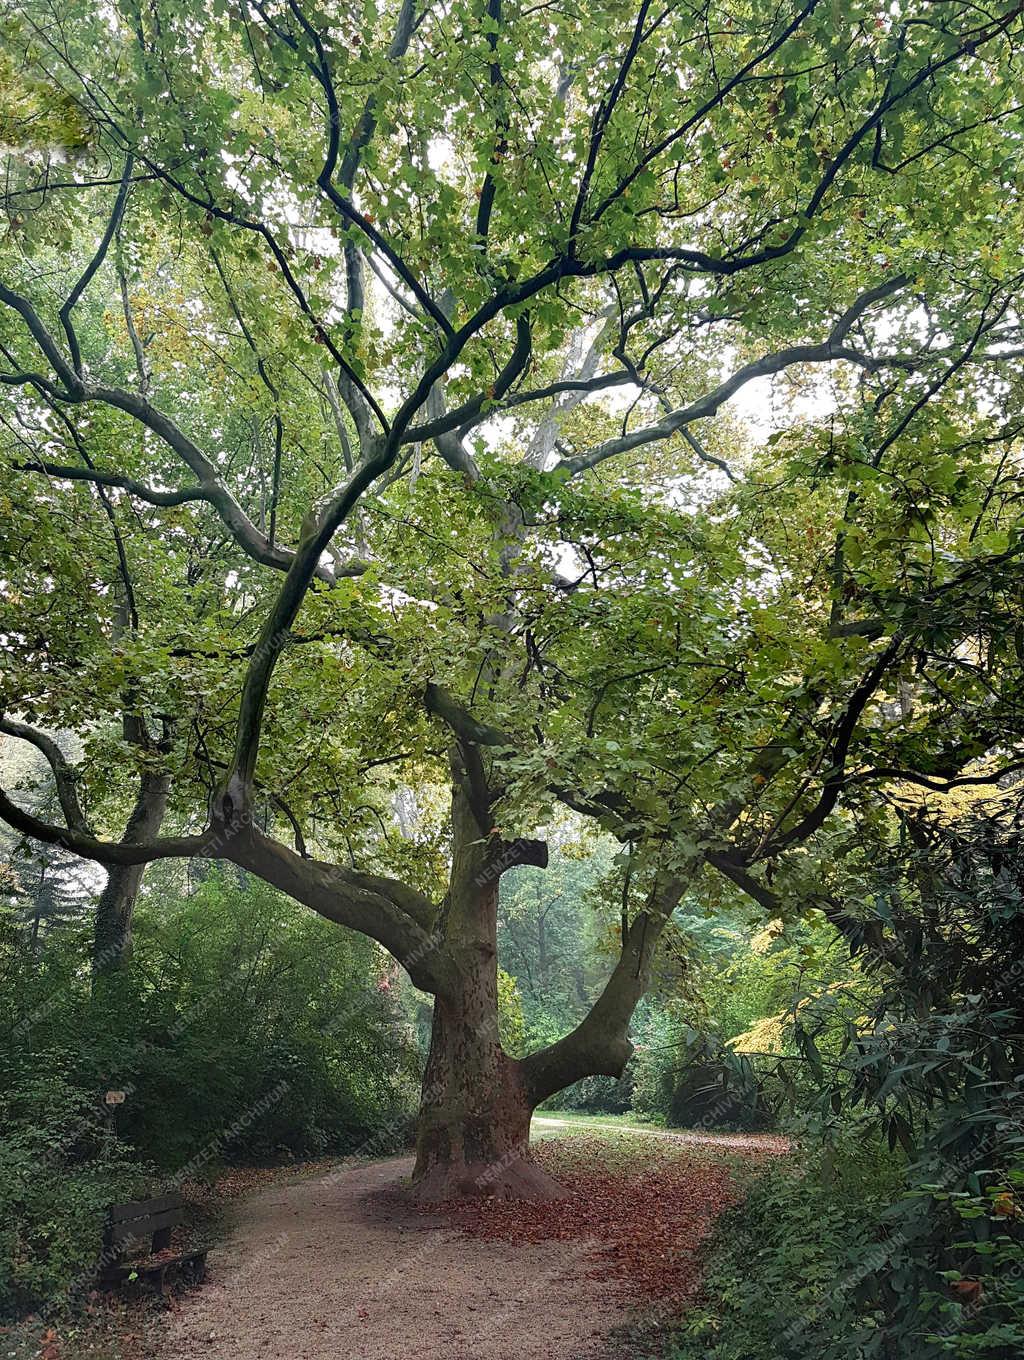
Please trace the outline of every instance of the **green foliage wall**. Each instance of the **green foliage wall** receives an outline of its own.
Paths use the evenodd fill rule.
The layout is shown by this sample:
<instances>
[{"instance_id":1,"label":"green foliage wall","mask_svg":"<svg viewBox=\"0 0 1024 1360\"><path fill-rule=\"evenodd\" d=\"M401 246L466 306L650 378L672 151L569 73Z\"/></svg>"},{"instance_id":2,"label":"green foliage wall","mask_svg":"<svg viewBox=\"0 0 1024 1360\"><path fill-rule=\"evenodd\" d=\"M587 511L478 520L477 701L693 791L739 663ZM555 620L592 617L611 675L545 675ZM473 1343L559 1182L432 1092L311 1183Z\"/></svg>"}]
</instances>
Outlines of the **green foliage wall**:
<instances>
[{"instance_id":1,"label":"green foliage wall","mask_svg":"<svg viewBox=\"0 0 1024 1360\"><path fill-rule=\"evenodd\" d=\"M172 871L155 870L138 910L133 965L91 993L87 964L87 926L50 931L41 954L28 949L24 932L8 914L0 938L0 1159L4 1187L0 1212L0 1309L35 1305L63 1289L98 1253L103 1208L142 1183L161 1189L183 1177L205 1177L224 1164L354 1152L367 1142L376 1156L403 1145L410 1129L419 1060L401 986L377 946L304 912L264 885L228 869L198 867L204 876L186 896ZM111 1110L102 1101L108 1089L125 1091L124 1103Z\"/></svg>"}]
</instances>

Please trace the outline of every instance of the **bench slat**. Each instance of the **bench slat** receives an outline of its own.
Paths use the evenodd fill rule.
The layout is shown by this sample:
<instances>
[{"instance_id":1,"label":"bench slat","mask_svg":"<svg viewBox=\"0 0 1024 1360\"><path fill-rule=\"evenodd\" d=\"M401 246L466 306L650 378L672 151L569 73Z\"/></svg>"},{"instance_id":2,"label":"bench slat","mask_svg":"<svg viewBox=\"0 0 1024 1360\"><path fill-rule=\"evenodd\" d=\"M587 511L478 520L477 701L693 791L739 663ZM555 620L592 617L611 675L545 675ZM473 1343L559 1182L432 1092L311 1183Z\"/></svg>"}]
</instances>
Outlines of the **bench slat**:
<instances>
[{"instance_id":1,"label":"bench slat","mask_svg":"<svg viewBox=\"0 0 1024 1360\"><path fill-rule=\"evenodd\" d=\"M112 1223L144 1217L171 1209L180 1208L183 1204L183 1197L180 1192L174 1191L155 1198L111 1205L108 1210L108 1220Z\"/></svg>"},{"instance_id":2,"label":"bench slat","mask_svg":"<svg viewBox=\"0 0 1024 1360\"><path fill-rule=\"evenodd\" d=\"M145 1243L159 1230L176 1226L184 1221L184 1211L181 1207L167 1209L159 1213L154 1213L147 1216L111 1223L106 1230L106 1239L109 1245L116 1246L133 1238Z\"/></svg>"}]
</instances>

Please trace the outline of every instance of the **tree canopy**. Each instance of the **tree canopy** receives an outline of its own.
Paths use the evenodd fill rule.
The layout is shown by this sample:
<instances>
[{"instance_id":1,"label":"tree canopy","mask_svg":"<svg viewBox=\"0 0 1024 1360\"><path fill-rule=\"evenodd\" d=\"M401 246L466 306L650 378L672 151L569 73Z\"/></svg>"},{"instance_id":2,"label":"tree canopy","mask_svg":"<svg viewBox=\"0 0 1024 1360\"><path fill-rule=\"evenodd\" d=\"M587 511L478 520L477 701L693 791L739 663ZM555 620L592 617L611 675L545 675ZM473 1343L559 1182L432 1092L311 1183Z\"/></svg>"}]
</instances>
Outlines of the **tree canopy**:
<instances>
[{"instance_id":1,"label":"tree canopy","mask_svg":"<svg viewBox=\"0 0 1024 1360\"><path fill-rule=\"evenodd\" d=\"M622 845L621 957L600 1000L574 1031L515 1068L533 1102L587 1071L621 1070L626 1030L664 925L684 892L710 870L770 908L811 904L850 926L819 872L813 839L838 808L871 824L896 783L935 789L996 780L1019 765L1020 576L1020 7L825 5L480 4L127 3L93 9L23 0L6 14L0 114L8 144L0 297L4 466L1 731L34 744L50 762L63 819L47 820L0 792L0 814L16 831L121 869L165 857L231 858L321 914L375 938L478 1036L485 1021L465 999L471 958L495 955L491 892L506 869L544 861L543 830L561 804L594 821ZM73 767L46 733L77 732L84 754ZM742 397L762 413L760 443L736 409Z\"/></svg>"}]
</instances>

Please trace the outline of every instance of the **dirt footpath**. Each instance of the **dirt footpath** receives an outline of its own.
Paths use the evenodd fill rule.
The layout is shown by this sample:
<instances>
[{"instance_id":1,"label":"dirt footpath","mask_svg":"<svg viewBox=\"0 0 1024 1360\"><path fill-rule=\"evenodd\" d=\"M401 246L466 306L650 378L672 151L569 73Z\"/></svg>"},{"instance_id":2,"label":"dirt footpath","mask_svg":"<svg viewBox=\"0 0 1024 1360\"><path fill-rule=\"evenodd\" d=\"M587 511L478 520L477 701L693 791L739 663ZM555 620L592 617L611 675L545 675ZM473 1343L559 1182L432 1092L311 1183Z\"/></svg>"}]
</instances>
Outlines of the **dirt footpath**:
<instances>
[{"instance_id":1,"label":"dirt footpath","mask_svg":"<svg viewBox=\"0 0 1024 1360\"><path fill-rule=\"evenodd\" d=\"M591 1243L556 1241L521 1245L469 1239L406 1207L385 1192L411 1171L411 1159L393 1159L302 1181L273 1185L231 1206L227 1238L209 1253L209 1281L201 1290L183 1297L167 1317L161 1352L164 1360L427 1360L580 1360L598 1354L608 1333L623 1319L605 1283L588 1277L595 1249Z\"/></svg>"}]
</instances>

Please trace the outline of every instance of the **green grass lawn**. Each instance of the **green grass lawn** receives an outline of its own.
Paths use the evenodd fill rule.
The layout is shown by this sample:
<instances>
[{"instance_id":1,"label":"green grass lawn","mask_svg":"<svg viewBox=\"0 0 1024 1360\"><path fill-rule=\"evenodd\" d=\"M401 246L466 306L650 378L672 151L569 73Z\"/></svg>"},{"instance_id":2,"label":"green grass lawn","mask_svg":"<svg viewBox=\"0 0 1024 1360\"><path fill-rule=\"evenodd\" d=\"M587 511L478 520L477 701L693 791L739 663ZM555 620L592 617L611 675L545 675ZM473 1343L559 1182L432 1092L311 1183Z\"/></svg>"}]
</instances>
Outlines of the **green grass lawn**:
<instances>
[{"instance_id":1,"label":"green grass lawn","mask_svg":"<svg viewBox=\"0 0 1024 1360\"><path fill-rule=\"evenodd\" d=\"M664 1122L646 1118L633 1112L622 1114L589 1114L572 1110L565 1111L559 1110L542 1109L535 1112L534 1121L547 1119L594 1127L619 1125L630 1127L648 1127L654 1129L665 1128Z\"/></svg>"}]
</instances>

